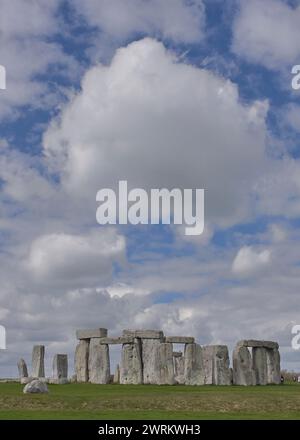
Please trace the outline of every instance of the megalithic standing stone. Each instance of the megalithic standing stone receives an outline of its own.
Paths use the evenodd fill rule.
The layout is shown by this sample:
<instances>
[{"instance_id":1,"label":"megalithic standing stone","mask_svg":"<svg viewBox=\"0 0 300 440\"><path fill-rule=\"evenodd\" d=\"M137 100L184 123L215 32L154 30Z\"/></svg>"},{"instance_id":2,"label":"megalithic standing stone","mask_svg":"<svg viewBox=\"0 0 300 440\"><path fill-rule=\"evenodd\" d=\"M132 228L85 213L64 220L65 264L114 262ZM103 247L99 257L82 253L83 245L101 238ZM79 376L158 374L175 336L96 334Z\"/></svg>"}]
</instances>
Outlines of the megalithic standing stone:
<instances>
[{"instance_id":1,"label":"megalithic standing stone","mask_svg":"<svg viewBox=\"0 0 300 440\"><path fill-rule=\"evenodd\" d=\"M161 343L158 349L158 358L159 378L158 383L161 385L167 384L168 385L173 385L176 383L174 375L173 352L173 347L172 343Z\"/></svg>"},{"instance_id":2,"label":"megalithic standing stone","mask_svg":"<svg viewBox=\"0 0 300 440\"><path fill-rule=\"evenodd\" d=\"M281 382L280 361L280 357L279 350L277 349L267 349L266 353L267 357L267 380L268 384L280 384Z\"/></svg>"},{"instance_id":3,"label":"megalithic standing stone","mask_svg":"<svg viewBox=\"0 0 300 440\"><path fill-rule=\"evenodd\" d=\"M143 384L160 384L160 355L159 348L161 344L161 339L142 339L142 352L143 374Z\"/></svg>"},{"instance_id":4,"label":"megalithic standing stone","mask_svg":"<svg viewBox=\"0 0 300 440\"><path fill-rule=\"evenodd\" d=\"M44 360L45 351L45 347L42 345L37 345L33 347L32 358L32 377L36 378L45 377Z\"/></svg>"},{"instance_id":5,"label":"megalithic standing stone","mask_svg":"<svg viewBox=\"0 0 300 440\"><path fill-rule=\"evenodd\" d=\"M25 360L21 358L18 363L18 367L19 375L20 379L29 377L28 376L28 371L27 366Z\"/></svg>"},{"instance_id":6,"label":"megalithic standing stone","mask_svg":"<svg viewBox=\"0 0 300 440\"><path fill-rule=\"evenodd\" d=\"M67 381L68 375L68 358L67 354L56 354L53 359L53 379L59 382L63 383Z\"/></svg>"},{"instance_id":7,"label":"megalithic standing stone","mask_svg":"<svg viewBox=\"0 0 300 440\"><path fill-rule=\"evenodd\" d=\"M142 384L143 382L142 357L141 350L141 342L139 339L135 339L135 342L131 344L123 344L122 349L122 358L120 370L120 384Z\"/></svg>"},{"instance_id":8,"label":"megalithic standing stone","mask_svg":"<svg viewBox=\"0 0 300 440\"><path fill-rule=\"evenodd\" d=\"M233 356L233 384L238 385L248 386L255 385L256 383L255 373L252 367L252 360L250 352L248 348L244 346L238 346L234 349Z\"/></svg>"},{"instance_id":9,"label":"megalithic standing stone","mask_svg":"<svg viewBox=\"0 0 300 440\"><path fill-rule=\"evenodd\" d=\"M204 385L205 381L204 369L203 356L202 349L200 345L195 343L185 344L184 361L184 381L186 385Z\"/></svg>"},{"instance_id":10,"label":"megalithic standing stone","mask_svg":"<svg viewBox=\"0 0 300 440\"><path fill-rule=\"evenodd\" d=\"M255 374L256 380L256 384L259 385L265 385L268 383L267 364L267 349L263 347L254 347L252 350L253 367Z\"/></svg>"},{"instance_id":11,"label":"megalithic standing stone","mask_svg":"<svg viewBox=\"0 0 300 440\"><path fill-rule=\"evenodd\" d=\"M180 384L184 384L185 383L184 372L184 358L181 353L174 355L174 351L173 353L174 372L175 380L175 381Z\"/></svg>"},{"instance_id":12,"label":"megalithic standing stone","mask_svg":"<svg viewBox=\"0 0 300 440\"><path fill-rule=\"evenodd\" d=\"M89 340L80 340L80 341L76 347L75 356L75 362L74 360L76 378L77 382L88 382L89 376L88 368L89 352Z\"/></svg>"},{"instance_id":13,"label":"megalithic standing stone","mask_svg":"<svg viewBox=\"0 0 300 440\"><path fill-rule=\"evenodd\" d=\"M230 364L228 348L226 345L214 345L214 370L213 383L216 385L231 385L232 379L232 374L230 368Z\"/></svg>"},{"instance_id":14,"label":"megalithic standing stone","mask_svg":"<svg viewBox=\"0 0 300 440\"><path fill-rule=\"evenodd\" d=\"M227 346L223 345L213 345L209 346L203 346L203 358L205 377L205 384L214 385L230 385L232 377L231 371L229 367L229 357L228 350Z\"/></svg>"},{"instance_id":15,"label":"megalithic standing stone","mask_svg":"<svg viewBox=\"0 0 300 440\"><path fill-rule=\"evenodd\" d=\"M97 384L106 384L110 383L110 367L109 346L106 344L101 344L100 338L91 338L90 342L89 351L88 370L89 368L89 382Z\"/></svg>"}]
</instances>

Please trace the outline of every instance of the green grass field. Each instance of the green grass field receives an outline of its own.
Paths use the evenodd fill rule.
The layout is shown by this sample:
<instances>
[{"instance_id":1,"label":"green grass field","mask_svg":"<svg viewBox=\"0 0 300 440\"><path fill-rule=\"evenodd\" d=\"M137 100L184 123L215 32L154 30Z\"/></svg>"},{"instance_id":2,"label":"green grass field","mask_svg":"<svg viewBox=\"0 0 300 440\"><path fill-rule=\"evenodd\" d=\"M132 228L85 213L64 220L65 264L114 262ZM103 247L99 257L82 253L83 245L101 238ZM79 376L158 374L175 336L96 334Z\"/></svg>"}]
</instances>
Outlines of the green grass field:
<instances>
[{"instance_id":1,"label":"green grass field","mask_svg":"<svg viewBox=\"0 0 300 440\"><path fill-rule=\"evenodd\" d=\"M230 387L206 386L202 387L180 386L136 386L79 384L59 385L49 385L49 395L31 395L22 393L23 386L17 383L0 383L0 419L122 419L259 419L300 419L300 384L289 384L276 386L254 387L242 387L234 386Z\"/></svg>"}]
</instances>

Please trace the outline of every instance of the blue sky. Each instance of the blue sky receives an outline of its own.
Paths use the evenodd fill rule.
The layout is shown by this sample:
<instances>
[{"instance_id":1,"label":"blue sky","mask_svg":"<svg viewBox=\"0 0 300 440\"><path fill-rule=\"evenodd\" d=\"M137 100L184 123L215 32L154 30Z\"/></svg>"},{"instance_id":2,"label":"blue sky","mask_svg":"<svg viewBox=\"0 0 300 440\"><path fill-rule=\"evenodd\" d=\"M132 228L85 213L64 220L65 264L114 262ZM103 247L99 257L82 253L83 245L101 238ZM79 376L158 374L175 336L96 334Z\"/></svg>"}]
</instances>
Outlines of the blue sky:
<instances>
[{"instance_id":1,"label":"blue sky","mask_svg":"<svg viewBox=\"0 0 300 440\"><path fill-rule=\"evenodd\" d=\"M1 185L0 256L1 260L0 323L7 328L8 349L0 355L0 375L15 376L17 357L29 358L33 343L46 343L48 360L56 352L74 353L76 328L108 327L111 335L118 335L125 327L162 328L166 334L194 335L200 344L225 343L231 350L240 338L277 339L281 345L282 361L286 368L300 370L300 354L291 349L291 327L299 322L298 288L300 280L299 262L300 170L299 147L300 117L299 92L291 88L291 66L300 63L300 2L277 0L184 1L132 0L97 1L41 0L0 0L0 63L7 71L7 90L0 90L0 173ZM201 237L186 237L181 227L155 226L100 227L96 222L96 193L99 188L114 187L125 177L131 187L205 188L205 231ZM113 352L113 361L120 354Z\"/></svg>"}]
</instances>

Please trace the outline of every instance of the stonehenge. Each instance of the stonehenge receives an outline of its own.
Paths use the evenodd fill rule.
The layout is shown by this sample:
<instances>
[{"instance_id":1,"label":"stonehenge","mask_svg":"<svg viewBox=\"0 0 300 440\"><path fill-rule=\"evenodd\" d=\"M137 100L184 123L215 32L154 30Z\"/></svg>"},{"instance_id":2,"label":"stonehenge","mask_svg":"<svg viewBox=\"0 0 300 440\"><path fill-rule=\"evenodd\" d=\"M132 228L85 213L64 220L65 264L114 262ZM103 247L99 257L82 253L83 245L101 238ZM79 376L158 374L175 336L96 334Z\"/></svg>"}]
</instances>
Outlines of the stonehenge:
<instances>
[{"instance_id":1,"label":"stonehenge","mask_svg":"<svg viewBox=\"0 0 300 440\"><path fill-rule=\"evenodd\" d=\"M104 328L76 330L76 334L78 341L75 351L74 366L75 374L69 379L68 374L68 354L56 354L53 359L51 378L45 378L45 368L44 364L45 348L42 344L33 347L32 356L32 373L29 378L25 359L19 359L18 366L20 382L26 384L38 379L43 382L55 384L78 383L136 385L144 384L159 385L188 385L193 386L216 385L223 386L234 385L247 386L277 384L281 383L279 346L277 342L261 340L242 340L237 343L233 351L231 369L228 347L224 345L199 345L192 336L165 336L161 330L123 330L122 335L117 337L108 337L108 331ZM109 345L120 345L121 351L120 361L115 370L115 374L111 374ZM182 345L183 351L178 351L177 345Z\"/></svg>"},{"instance_id":2,"label":"stonehenge","mask_svg":"<svg viewBox=\"0 0 300 440\"><path fill-rule=\"evenodd\" d=\"M119 344L121 348L121 360L112 379L113 383L128 384L176 385L174 384L199 386L206 385L216 385L227 386L232 384L245 386L256 385L280 384L280 357L278 343L270 341L244 340L238 342L233 352L233 360L231 369L228 347L224 345L212 345L202 346L195 342L194 336L165 336L161 330L123 330L121 337L109 337L107 329L101 328L92 330L77 330L76 335L79 340L75 354L75 370L77 382L87 382L104 384L111 383L109 349L109 345ZM173 344L184 344L184 353L173 351Z\"/></svg>"},{"instance_id":3,"label":"stonehenge","mask_svg":"<svg viewBox=\"0 0 300 440\"><path fill-rule=\"evenodd\" d=\"M238 342L233 353L233 383L237 385L243 385L245 386L254 385L281 384L279 345L275 342L269 341L247 340L243 340ZM253 350L251 354L249 348Z\"/></svg>"}]
</instances>

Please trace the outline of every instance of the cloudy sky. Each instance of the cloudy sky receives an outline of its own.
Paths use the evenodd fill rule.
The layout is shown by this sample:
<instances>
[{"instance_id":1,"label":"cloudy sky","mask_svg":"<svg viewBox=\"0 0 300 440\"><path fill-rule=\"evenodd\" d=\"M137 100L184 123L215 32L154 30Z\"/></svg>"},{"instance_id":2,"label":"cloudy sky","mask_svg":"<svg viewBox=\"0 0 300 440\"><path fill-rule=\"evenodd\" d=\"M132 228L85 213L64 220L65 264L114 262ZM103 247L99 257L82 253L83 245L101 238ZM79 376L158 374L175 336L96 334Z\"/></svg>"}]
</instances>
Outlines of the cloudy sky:
<instances>
[{"instance_id":1,"label":"cloudy sky","mask_svg":"<svg viewBox=\"0 0 300 440\"><path fill-rule=\"evenodd\" d=\"M0 90L0 323L7 328L7 351L0 351L0 376L17 376L16 363L20 356L29 361L33 344L44 343L47 348L48 371L53 354L66 352L73 358L76 328L108 327L111 335L119 335L123 328L162 328L167 334L194 335L201 344L223 343L232 348L237 340L245 338L271 339L280 342L283 367L300 371L300 352L291 350L291 327L300 323L300 144L300 91L292 90L292 66L300 63L300 0L96 0L0 0L0 64L6 67L7 90ZM181 226L99 226L96 221L96 192L101 188L114 188L124 178L131 188L205 188L205 229L203 235L186 237ZM118 359L121 349L113 348L113 363Z\"/></svg>"}]
</instances>

